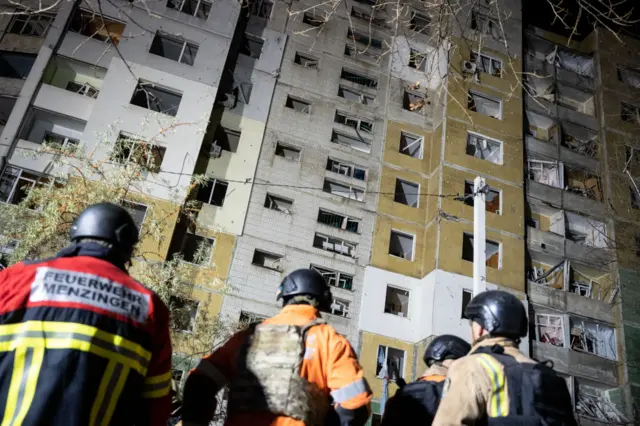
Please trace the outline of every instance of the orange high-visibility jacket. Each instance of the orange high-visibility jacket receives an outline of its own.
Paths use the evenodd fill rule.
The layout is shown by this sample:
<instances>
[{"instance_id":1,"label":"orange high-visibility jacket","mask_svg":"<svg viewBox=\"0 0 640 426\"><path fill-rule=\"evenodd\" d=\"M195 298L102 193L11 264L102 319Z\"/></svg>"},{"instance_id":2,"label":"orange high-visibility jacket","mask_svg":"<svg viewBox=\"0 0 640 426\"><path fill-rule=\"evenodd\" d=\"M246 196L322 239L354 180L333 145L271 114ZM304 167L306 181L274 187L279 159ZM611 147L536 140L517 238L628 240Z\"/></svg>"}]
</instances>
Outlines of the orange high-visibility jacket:
<instances>
[{"instance_id":1,"label":"orange high-visibility jacket","mask_svg":"<svg viewBox=\"0 0 640 426\"><path fill-rule=\"evenodd\" d=\"M315 384L333 398L338 416L358 412L354 419L347 419L343 424L361 425L367 421L370 413L370 402L372 395L354 351L346 338L336 332L334 328L326 323L309 328L307 335L305 356L301 368L301 376ZM192 371L185 386L183 409L183 424L188 425L207 424L213 413L209 411L213 395L225 385L233 380L236 373L239 350L247 338L247 330L235 335L219 349L202 360L196 369ZM268 412L255 412L235 415L225 421L227 426L261 426L265 425L290 426L303 426L303 422L286 417L278 416ZM308 305L290 305L283 308L279 314L263 322L267 324L280 324L303 325L320 317L318 309Z\"/></svg>"}]
</instances>

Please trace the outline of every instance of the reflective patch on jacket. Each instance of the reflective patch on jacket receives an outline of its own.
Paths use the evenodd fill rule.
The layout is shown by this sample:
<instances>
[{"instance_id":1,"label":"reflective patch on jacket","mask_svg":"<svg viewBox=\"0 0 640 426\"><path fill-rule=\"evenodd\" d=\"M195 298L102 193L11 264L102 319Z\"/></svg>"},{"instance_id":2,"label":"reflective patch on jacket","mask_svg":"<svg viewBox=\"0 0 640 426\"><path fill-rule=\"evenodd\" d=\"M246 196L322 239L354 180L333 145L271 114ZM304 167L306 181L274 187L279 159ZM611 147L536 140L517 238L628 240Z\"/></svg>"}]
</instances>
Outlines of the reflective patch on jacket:
<instances>
[{"instance_id":1,"label":"reflective patch on jacket","mask_svg":"<svg viewBox=\"0 0 640 426\"><path fill-rule=\"evenodd\" d=\"M274 414L289 417L303 422L307 425L322 425L329 406L329 396L312 383L299 375L305 353L306 332L313 326L325 323L322 319L317 319L303 326L280 324L258 324L249 335L248 340L241 350L239 358L238 372L230 387L228 410L229 414L244 412L268 411Z\"/></svg>"}]
</instances>

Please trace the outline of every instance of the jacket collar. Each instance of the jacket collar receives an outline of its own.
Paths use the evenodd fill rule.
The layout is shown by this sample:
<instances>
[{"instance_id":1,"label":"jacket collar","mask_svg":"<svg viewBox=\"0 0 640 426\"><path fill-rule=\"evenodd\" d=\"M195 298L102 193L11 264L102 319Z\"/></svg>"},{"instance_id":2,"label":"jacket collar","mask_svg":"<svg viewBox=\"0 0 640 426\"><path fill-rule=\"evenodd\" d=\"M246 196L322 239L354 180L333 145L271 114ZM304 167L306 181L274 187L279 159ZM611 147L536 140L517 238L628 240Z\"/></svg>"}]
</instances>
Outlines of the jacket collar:
<instances>
[{"instance_id":1,"label":"jacket collar","mask_svg":"<svg viewBox=\"0 0 640 426\"><path fill-rule=\"evenodd\" d=\"M448 370L447 368L443 366L436 363L437 364L434 364L426 370L422 377L437 375L438 376L447 376Z\"/></svg>"},{"instance_id":2,"label":"jacket collar","mask_svg":"<svg viewBox=\"0 0 640 426\"><path fill-rule=\"evenodd\" d=\"M320 314L318 309L310 305L299 304L297 305L288 305L282 308L281 313L286 314L291 314L308 318L310 320L317 318L320 318Z\"/></svg>"},{"instance_id":3,"label":"jacket collar","mask_svg":"<svg viewBox=\"0 0 640 426\"><path fill-rule=\"evenodd\" d=\"M505 347L510 347L517 348L516 344L513 340L503 337L489 337L487 338L481 338L475 341L469 353L473 353L482 347L490 347L495 345L499 345Z\"/></svg>"},{"instance_id":4,"label":"jacket collar","mask_svg":"<svg viewBox=\"0 0 640 426\"><path fill-rule=\"evenodd\" d=\"M86 256L100 259L108 262L126 272L126 268L125 263L126 263L114 248L109 248L94 242L83 242L72 244L64 248L57 253L56 258L65 257L69 257Z\"/></svg>"}]
</instances>

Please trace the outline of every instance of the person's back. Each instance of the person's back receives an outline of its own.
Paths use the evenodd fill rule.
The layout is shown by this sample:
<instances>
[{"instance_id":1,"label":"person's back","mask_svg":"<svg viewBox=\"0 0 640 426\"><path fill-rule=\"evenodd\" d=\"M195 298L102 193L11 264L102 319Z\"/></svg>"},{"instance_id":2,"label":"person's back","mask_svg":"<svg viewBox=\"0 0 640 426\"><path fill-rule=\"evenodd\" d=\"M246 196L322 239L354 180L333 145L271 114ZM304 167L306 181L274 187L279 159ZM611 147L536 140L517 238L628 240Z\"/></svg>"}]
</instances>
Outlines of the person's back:
<instances>
[{"instance_id":1,"label":"person's back","mask_svg":"<svg viewBox=\"0 0 640 426\"><path fill-rule=\"evenodd\" d=\"M275 371L281 366L287 366L291 357L284 346L274 347L271 356L259 351L261 359L252 358L247 352L256 347L256 331L251 328L235 335L218 350L203 359L197 369L190 374L186 384L183 409L183 426L208 424L215 408L207 405L224 385L229 384L229 395L226 425L232 426L257 425L287 425L296 426L320 424L363 425L368 419L371 395L362 370L348 341L331 326L322 322L317 307L309 304L289 303L275 316L266 320L255 328L263 328L265 335L287 329L278 325L297 326L305 335L299 346L299 371L289 367L290 373L298 374L303 380L303 389L292 402L287 403L287 398L297 396L287 394L287 387L278 385L284 379ZM258 378L254 386L246 379L247 375ZM264 370L272 362L273 377L269 377L269 372ZM244 367L248 359L255 359L251 365ZM261 348L270 346L267 340ZM300 386L300 382L293 380L293 384Z\"/></svg>"},{"instance_id":2,"label":"person's back","mask_svg":"<svg viewBox=\"0 0 640 426\"><path fill-rule=\"evenodd\" d=\"M448 368L453 361L466 355L470 349L470 345L459 337L451 335L443 335L435 338L427 347L423 359L428 368L422 376L416 381L404 386L387 402L381 424L385 426L397 426L415 423L431 425L439 404Z\"/></svg>"},{"instance_id":3,"label":"person's back","mask_svg":"<svg viewBox=\"0 0 640 426\"><path fill-rule=\"evenodd\" d=\"M169 399L171 349L168 331L168 312L157 296L129 276L119 265L123 259L117 256L112 249L96 241L83 241L78 235L78 242L60 252L56 258L17 264L0 272L0 333L3 342L0 346L0 396L3 419L7 424L42 425L164 425L168 416L165 399Z\"/></svg>"},{"instance_id":4,"label":"person's back","mask_svg":"<svg viewBox=\"0 0 640 426\"><path fill-rule=\"evenodd\" d=\"M570 397L565 381L546 365L535 361L523 354L518 348L519 339L527 334L527 317L521 302L514 295L501 291L486 291L475 297L467 306L465 314L472 322L472 336L475 342L468 356L454 362L450 367L443 391L443 396L433 424L438 426L447 425L475 424L539 426L572 426L576 424L572 410Z\"/></svg>"}]
</instances>

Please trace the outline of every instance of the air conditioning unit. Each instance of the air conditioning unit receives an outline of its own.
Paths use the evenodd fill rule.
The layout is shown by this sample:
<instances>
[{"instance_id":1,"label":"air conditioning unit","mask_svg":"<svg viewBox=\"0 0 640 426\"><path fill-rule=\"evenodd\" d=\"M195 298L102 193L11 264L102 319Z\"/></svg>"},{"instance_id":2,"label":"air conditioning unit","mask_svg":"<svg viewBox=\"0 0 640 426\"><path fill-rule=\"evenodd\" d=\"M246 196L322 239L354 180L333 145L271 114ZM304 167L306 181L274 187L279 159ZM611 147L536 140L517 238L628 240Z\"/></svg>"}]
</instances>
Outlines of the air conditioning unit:
<instances>
[{"instance_id":1,"label":"air conditioning unit","mask_svg":"<svg viewBox=\"0 0 640 426\"><path fill-rule=\"evenodd\" d=\"M475 62L465 61L463 63L463 67L462 71L465 73L470 74L475 74L477 70L477 65Z\"/></svg>"},{"instance_id":2,"label":"air conditioning unit","mask_svg":"<svg viewBox=\"0 0 640 426\"><path fill-rule=\"evenodd\" d=\"M222 149L215 141L214 143L210 148L209 154L211 158L220 158L221 156Z\"/></svg>"}]
</instances>

